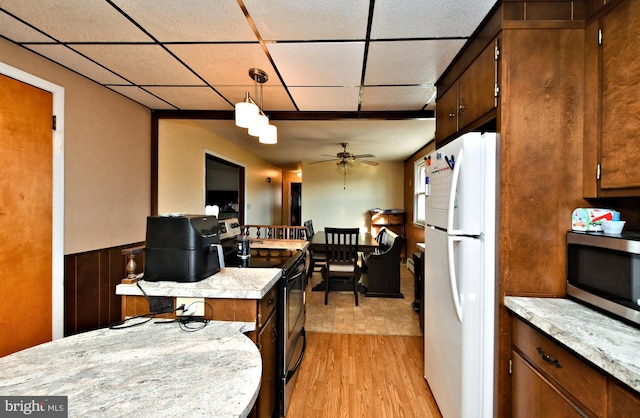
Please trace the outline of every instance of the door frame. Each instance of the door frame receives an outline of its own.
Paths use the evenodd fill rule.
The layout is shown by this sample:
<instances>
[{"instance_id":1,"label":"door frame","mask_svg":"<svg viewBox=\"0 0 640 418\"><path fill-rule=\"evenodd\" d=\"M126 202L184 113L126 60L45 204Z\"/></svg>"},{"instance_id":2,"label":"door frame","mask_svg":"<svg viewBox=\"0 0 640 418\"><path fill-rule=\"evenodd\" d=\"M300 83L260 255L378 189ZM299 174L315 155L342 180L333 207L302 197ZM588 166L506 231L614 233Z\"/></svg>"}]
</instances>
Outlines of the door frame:
<instances>
[{"instance_id":1,"label":"door frame","mask_svg":"<svg viewBox=\"0 0 640 418\"><path fill-rule=\"evenodd\" d=\"M53 94L53 113L56 117L56 129L52 131L53 144L52 203L52 340L64 338L64 87L55 84L23 71L0 62L0 74L4 75L49 92Z\"/></svg>"}]
</instances>

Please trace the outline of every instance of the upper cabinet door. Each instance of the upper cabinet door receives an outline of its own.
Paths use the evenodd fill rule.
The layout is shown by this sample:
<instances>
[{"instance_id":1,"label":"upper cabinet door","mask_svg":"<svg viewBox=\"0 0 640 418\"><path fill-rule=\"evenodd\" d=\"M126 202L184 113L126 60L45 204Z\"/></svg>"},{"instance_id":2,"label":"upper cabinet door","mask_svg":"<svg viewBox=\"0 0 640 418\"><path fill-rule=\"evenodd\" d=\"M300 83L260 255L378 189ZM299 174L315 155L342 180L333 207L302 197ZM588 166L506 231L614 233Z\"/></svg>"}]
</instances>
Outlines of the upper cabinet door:
<instances>
[{"instance_id":1,"label":"upper cabinet door","mask_svg":"<svg viewBox=\"0 0 640 418\"><path fill-rule=\"evenodd\" d=\"M638 163L640 156L640 1L626 0L618 5L612 12L602 18L601 66L602 106L601 121L602 125L601 150L601 189L617 189L633 187L640 187L640 167Z\"/></svg>"},{"instance_id":2,"label":"upper cabinet door","mask_svg":"<svg viewBox=\"0 0 640 418\"><path fill-rule=\"evenodd\" d=\"M496 63L497 55L496 50L498 41L494 41L478 56L465 73L460 77L458 115L459 113L459 129L461 130L476 121L496 107L497 68Z\"/></svg>"},{"instance_id":3,"label":"upper cabinet door","mask_svg":"<svg viewBox=\"0 0 640 418\"><path fill-rule=\"evenodd\" d=\"M584 197L609 197L640 196L640 166L638 162L640 158L640 2L633 0L623 0L611 6L613 8L598 20L587 26L585 33L585 120L584 143Z\"/></svg>"}]
</instances>

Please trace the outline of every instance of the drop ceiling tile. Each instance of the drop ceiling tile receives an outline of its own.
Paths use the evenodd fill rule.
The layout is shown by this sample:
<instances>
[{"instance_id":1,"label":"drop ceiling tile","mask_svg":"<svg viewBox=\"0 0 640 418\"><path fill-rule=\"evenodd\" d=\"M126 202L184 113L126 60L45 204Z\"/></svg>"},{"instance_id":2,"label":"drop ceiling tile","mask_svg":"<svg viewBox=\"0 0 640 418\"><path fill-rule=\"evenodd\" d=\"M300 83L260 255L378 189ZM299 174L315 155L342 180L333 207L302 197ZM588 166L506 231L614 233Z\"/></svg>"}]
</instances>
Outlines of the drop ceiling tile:
<instances>
[{"instance_id":1,"label":"drop ceiling tile","mask_svg":"<svg viewBox=\"0 0 640 418\"><path fill-rule=\"evenodd\" d=\"M116 45L102 44L95 45L74 45L73 47L87 56L135 84L142 85L205 85L202 81L161 47L156 45L140 45L120 44Z\"/></svg>"},{"instance_id":2,"label":"drop ceiling tile","mask_svg":"<svg viewBox=\"0 0 640 418\"><path fill-rule=\"evenodd\" d=\"M28 48L46 57L55 62L81 74L88 78L101 84L130 84L125 80L102 67L65 46L60 44L35 44L33 45L27 45Z\"/></svg>"},{"instance_id":3,"label":"drop ceiling tile","mask_svg":"<svg viewBox=\"0 0 640 418\"><path fill-rule=\"evenodd\" d=\"M365 39L368 19L369 0L353 0L345 2L344 0L302 0L298 1L284 0L272 0L267 2L263 0L245 0L244 3L263 40L302 40Z\"/></svg>"},{"instance_id":4,"label":"drop ceiling tile","mask_svg":"<svg viewBox=\"0 0 640 418\"><path fill-rule=\"evenodd\" d=\"M263 109L265 112L272 111L294 111L296 110L285 88L281 85L270 86L266 85L263 88ZM259 96L255 94L253 85L240 86L224 85L212 85L217 90L234 105L244 99L245 92L249 92L253 99L259 102Z\"/></svg>"},{"instance_id":5,"label":"drop ceiling tile","mask_svg":"<svg viewBox=\"0 0 640 418\"><path fill-rule=\"evenodd\" d=\"M181 87L146 87L145 89L164 100L170 103L181 110L195 110L199 109L218 110L233 110L233 106L226 101L222 97L209 87L199 87L183 86Z\"/></svg>"},{"instance_id":6,"label":"drop ceiling tile","mask_svg":"<svg viewBox=\"0 0 640 418\"><path fill-rule=\"evenodd\" d=\"M250 68L259 68L265 71L269 75L268 85L281 85L273 67L259 44L206 44L184 45L168 45L167 47L187 65L203 77L210 85L229 85L234 84L245 85L254 83L248 73Z\"/></svg>"},{"instance_id":7,"label":"drop ceiling tile","mask_svg":"<svg viewBox=\"0 0 640 418\"><path fill-rule=\"evenodd\" d=\"M152 40L116 9L104 0L2 0L1 6L9 12L26 21L59 41L66 42L147 42Z\"/></svg>"},{"instance_id":8,"label":"drop ceiling tile","mask_svg":"<svg viewBox=\"0 0 640 418\"><path fill-rule=\"evenodd\" d=\"M382 87L367 87L363 88L361 110L366 111L387 111L422 110L428 102L435 102L436 88L432 85L422 85L420 86L404 86Z\"/></svg>"},{"instance_id":9,"label":"drop ceiling tile","mask_svg":"<svg viewBox=\"0 0 640 418\"><path fill-rule=\"evenodd\" d=\"M151 1L127 0L115 0L114 2L127 14L159 41L188 41L195 42L218 41L256 41L256 37L251 29L241 8L235 1L187 0L155 0Z\"/></svg>"},{"instance_id":10,"label":"drop ceiling tile","mask_svg":"<svg viewBox=\"0 0 640 418\"><path fill-rule=\"evenodd\" d=\"M434 83L447 67L465 42L464 40L427 40L425 41L404 41L374 42L370 43L365 79L365 85L393 85Z\"/></svg>"},{"instance_id":11,"label":"drop ceiling tile","mask_svg":"<svg viewBox=\"0 0 640 418\"><path fill-rule=\"evenodd\" d=\"M289 89L296 103L301 111L357 111L359 100L359 87L293 87Z\"/></svg>"},{"instance_id":12,"label":"drop ceiling tile","mask_svg":"<svg viewBox=\"0 0 640 418\"><path fill-rule=\"evenodd\" d=\"M0 11L0 34L5 37L17 43L24 42L54 42L51 38L43 34L14 18Z\"/></svg>"},{"instance_id":13,"label":"drop ceiling tile","mask_svg":"<svg viewBox=\"0 0 640 418\"><path fill-rule=\"evenodd\" d=\"M431 0L395 0L375 3L371 33L371 39L404 38L433 37L439 38L444 37L469 37L496 2L496 0L465 0L453 1Z\"/></svg>"},{"instance_id":14,"label":"drop ceiling tile","mask_svg":"<svg viewBox=\"0 0 640 418\"><path fill-rule=\"evenodd\" d=\"M360 84L364 51L364 42L323 42L321 43L281 43L267 44L267 47L284 82L288 87L295 86L301 87L310 86L355 86Z\"/></svg>"},{"instance_id":15,"label":"drop ceiling tile","mask_svg":"<svg viewBox=\"0 0 640 418\"><path fill-rule=\"evenodd\" d=\"M175 110L175 107L171 105L138 87L134 86L106 86L109 88L151 109Z\"/></svg>"}]
</instances>

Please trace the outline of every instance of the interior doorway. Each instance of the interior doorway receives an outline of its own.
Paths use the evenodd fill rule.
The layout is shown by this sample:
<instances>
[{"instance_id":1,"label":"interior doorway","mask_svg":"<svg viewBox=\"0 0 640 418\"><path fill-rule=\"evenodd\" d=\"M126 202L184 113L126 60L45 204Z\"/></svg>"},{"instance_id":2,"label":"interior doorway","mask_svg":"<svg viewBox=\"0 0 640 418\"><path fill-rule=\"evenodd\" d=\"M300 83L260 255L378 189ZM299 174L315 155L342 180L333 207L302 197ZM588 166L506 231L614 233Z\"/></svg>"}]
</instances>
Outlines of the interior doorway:
<instances>
[{"instance_id":1,"label":"interior doorway","mask_svg":"<svg viewBox=\"0 0 640 418\"><path fill-rule=\"evenodd\" d=\"M244 214L245 194L244 190L245 178L245 168L241 166L222 159L206 152L205 205L217 205L220 209L218 219L238 218L242 225L244 222Z\"/></svg>"},{"instance_id":2,"label":"interior doorway","mask_svg":"<svg viewBox=\"0 0 640 418\"><path fill-rule=\"evenodd\" d=\"M290 225L295 226L301 226L302 224L301 216L302 210L302 183L291 183L290 217L291 215Z\"/></svg>"}]
</instances>

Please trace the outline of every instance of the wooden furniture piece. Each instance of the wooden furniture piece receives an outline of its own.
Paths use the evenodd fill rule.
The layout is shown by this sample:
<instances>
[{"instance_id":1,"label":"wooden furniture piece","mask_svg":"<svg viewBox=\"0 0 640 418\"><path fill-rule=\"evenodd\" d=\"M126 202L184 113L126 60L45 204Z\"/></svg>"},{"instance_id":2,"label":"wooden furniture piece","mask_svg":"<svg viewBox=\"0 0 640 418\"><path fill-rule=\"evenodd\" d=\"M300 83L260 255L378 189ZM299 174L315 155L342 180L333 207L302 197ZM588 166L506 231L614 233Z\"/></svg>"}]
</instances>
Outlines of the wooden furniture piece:
<instances>
[{"instance_id":1,"label":"wooden furniture piece","mask_svg":"<svg viewBox=\"0 0 640 418\"><path fill-rule=\"evenodd\" d=\"M373 235L368 232L364 232L360 231L358 235L358 247L360 252L368 253L376 250L380 246ZM324 231L316 232L311 240L309 247L310 250L318 250L325 251L326 236Z\"/></svg>"},{"instance_id":2,"label":"wooden furniture piece","mask_svg":"<svg viewBox=\"0 0 640 418\"><path fill-rule=\"evenodd\" d=\"M326 264L326 255L324 250L312 250L310 249L308 253L309 255L309 264L306 277L307 281L311 278L313 272L321 272L322 267ZM312 220L308 220L303 223L306 229L306 235L308 240L311 241L315 233Z\"/></svg>"},{"instance_id":3,"label":"wooden furniture piece","mask_svg":"<svg viewBox=\"0 0 640 418\"><path fill-rule=\"evenodd\" d=\"M383 227L378 235L379 247L376 251L367 255L363 260L363 269L362 278L359 282L366 288L365 295L368 297L384 297L405 298L401 292L400 279L400 268L401 254L405 245L406 239Z\"/></svg>"},{"instance_id":4,"label":"wooden furniture piece","mask_svg":"<svg viewBox=\"0 0 640 418\"><path fill-rule=\"evenodd\" d=\"M386 228L386 229L394 232L401 237L406 238L405 230L406 214L405 210L394 209L390 210L373 210L369 211L371 229L371 233L373 236L377 236L382 228ZM406 252L403 247L401 254L402 259L406 259Z\"/></svg>"},{"instance_id":5,"label":"wooden furniture piece","mask_svg":"<svg viewBox=\"0 0 640 418\"><path fill-rule=\"evenodd\" d=\"M325 306L328 302L328 295L330 287L330 281L334 279L343 279L350 278L353 284L353 289L355 300L355 305L358 306L358 281L360 277L360 270L358 264L359 255L358 250L358 240L360 232L358 228L338 228L326 227L325 232L326 240L325 245L326 263L322 270L322 274L325 284Z\"/></svg>"},{"instance_id":6,"label":"wooden furniture piece","mask_svg":"<svg viewBox=\"0 0 640 418\"><path fill-rule=\"evenodd\" d=\"M611 417L635 417L640 409L640 398L614 379L593 367L558 343L539 332L518 318L514 318L512 336L513 340L512 359L512 416L520 418Z\"/></svg>"}]
</instances>

